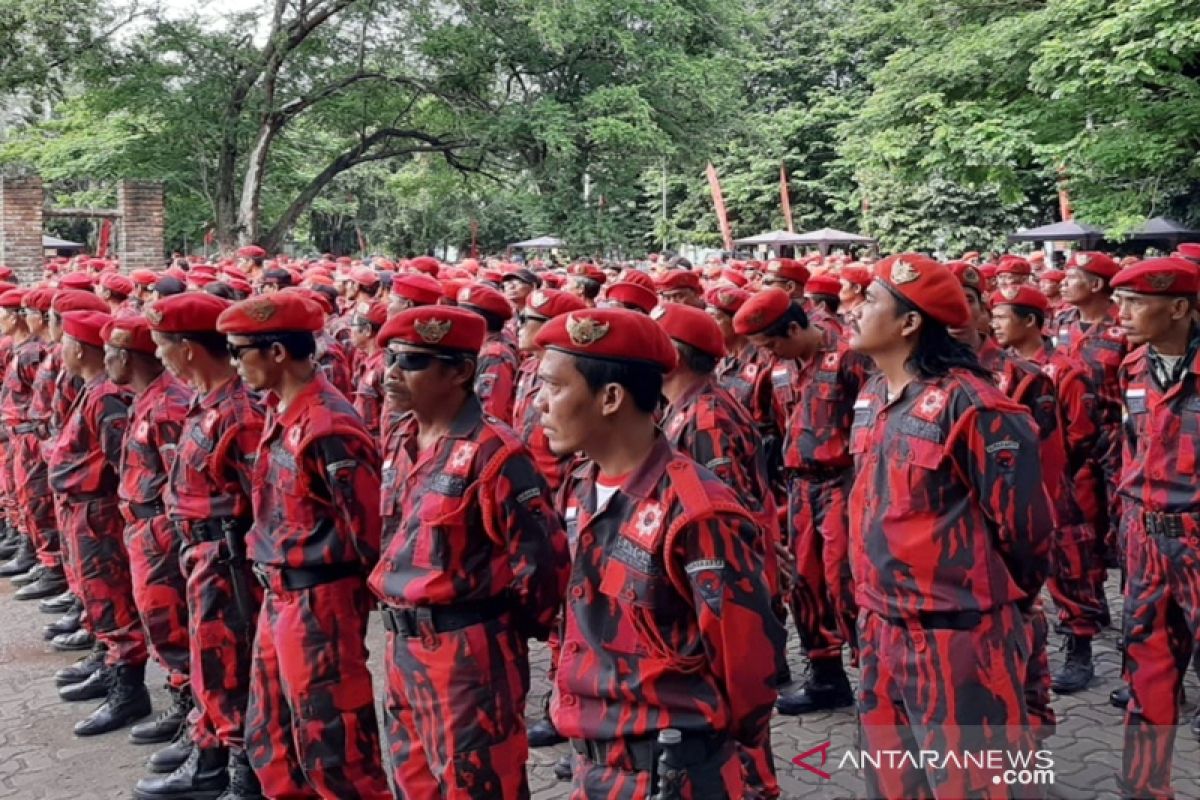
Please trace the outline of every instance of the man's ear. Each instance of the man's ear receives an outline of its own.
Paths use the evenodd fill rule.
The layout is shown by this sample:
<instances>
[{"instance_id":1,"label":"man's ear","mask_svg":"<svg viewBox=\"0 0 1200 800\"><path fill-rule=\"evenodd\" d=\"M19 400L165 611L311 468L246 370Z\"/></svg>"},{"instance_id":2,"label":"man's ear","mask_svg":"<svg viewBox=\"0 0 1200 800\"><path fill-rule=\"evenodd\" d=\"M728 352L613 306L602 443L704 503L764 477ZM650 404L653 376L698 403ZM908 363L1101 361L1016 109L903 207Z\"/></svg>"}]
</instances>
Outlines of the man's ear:
<instances>
[{"instance_id":1,"label":"man's ear","mask_svg":"<svg viewBox=\"0 0 1200 800\"><path fill-rule=\"evenodd\" d=\"M603 386L599 392L600 398L600 409L602 414L606 416L616 415L627 396L627 391L625 387L617 383L608 383Z\"/></svg>"}]
</instances>

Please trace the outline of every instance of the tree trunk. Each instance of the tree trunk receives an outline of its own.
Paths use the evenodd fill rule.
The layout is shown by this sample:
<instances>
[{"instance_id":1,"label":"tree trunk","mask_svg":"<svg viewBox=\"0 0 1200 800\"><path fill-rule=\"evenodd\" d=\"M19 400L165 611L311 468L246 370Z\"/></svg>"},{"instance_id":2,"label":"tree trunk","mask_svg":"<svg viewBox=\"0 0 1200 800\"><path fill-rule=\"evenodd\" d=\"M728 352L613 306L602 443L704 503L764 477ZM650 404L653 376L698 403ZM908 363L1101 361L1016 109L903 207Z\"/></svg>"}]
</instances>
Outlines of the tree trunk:
<instances>
[{"instance_id":1,"label":"tree trunk","mask_svg":"<svg viewBox=\"0 0 1200 800\"><path fill-rule=\"evenodd\" d=\"M277 130L273 120L265 119L261 124L259 133L247 159L246 171L243 179L237 217L237 224L240 231L241 238L249 242L258 242L261 234L260 227L261 197L270 147Z\"/></svg>"}]
</instances>

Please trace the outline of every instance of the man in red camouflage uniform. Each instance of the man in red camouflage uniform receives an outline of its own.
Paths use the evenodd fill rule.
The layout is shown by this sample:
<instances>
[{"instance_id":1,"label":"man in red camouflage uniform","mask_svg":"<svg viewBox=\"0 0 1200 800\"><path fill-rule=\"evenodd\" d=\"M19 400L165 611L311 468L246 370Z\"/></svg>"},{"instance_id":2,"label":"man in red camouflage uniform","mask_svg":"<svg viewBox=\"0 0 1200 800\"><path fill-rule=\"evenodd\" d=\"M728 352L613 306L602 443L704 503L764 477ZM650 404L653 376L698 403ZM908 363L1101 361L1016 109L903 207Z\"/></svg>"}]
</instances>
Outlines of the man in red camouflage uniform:
<instances>
[{"instance_id":1,"label":"man in red camouflage uniform","mask_svg":"<svg viewBox=\"0 0 1200 800\"><path fill-rule=\"evenodd\" d=\"M1028 412L998 391L968 346L951 338L948 328L964 328L972 321L960 284L947 267L918 254L903 254L883 260L857 314L857 329L850 346L870 356L880 372L867 382L856 404L850 445L856 459L856 477L849 503L851 547L858 602L861 679L858 697L861 745L868 753L886 750L951 752L1028 749L1032 743L1023 690L1030 644L1023 613L1034 602L1046 575L1053 517L1041 473L1038 436ZM973 768L922 769L903 762L866 770L867 792L872 797L962 798L992 793L992 776Z\"/></svg>"},{"instance_id":2,"label":"man in red camouflage uniform","mask_svg":"<svg viewBox=\"0 0 1200 800\"><path fill-rule=\"evenodd\" d=\"M187 293L157 300L145 309L160 361L196 392L185 419L163 501L181 539L190 626L190 677L196 708L189 717L189 735L153 756L150 769L161 771L173 765L177 768L166 777L140 779L133 794L139 800L163 800L189 797L196 793L225 792L224 800L258 797L257 783L245 754L245 716L249 690L252 633L262 596L247 561L244 538L251 525L251 491L255 457L262 430L262 412L231 364L226 341L216 328L217 318L231 303L208 293Z\"/></svg>"},{"instance_id":3,"label":"man in red camouflage uniform","mask_svg":"<svg viewBox=\"0 0 1200 800\"><path fill-rule=\"evenodd\" d=\"M516 379L519 363L515 347L511 345L504 335L504 325L513 313L508 300L498 291L480 283L474 283L462 288L457 295L457 304L482 316L487 322L488 334L479 353L474 391L486 413L505 421L511 419Z\"/></svg>"},{"instance_id":4,"label":"man in red camouflage uniform","mask_svg":"<svg viewBox=\"0 0 1200 800\"><path fill-rule=\"evenodd\" d=\"M39 330L36 334L31 330L23 305L42 313L49 311L50 292L40 289L29 291L14 289L0 295L0 325L14 343L0 386L0 417L9 434L14 505L19 529L28 536L37 554L41 569L35 580L21 587L13 596L18 600L42 599L61 594L68 586L58 553L58 531L43 458L41 454L41 431L30 410L37 371L48 350Z\"/></svg>"},{"instance_id":5,"label":"man in red camouflage uniform","mask_svg":"<svg viewBox=\"0 0 1200 800\"><path fill-rule=\"evenodd\" d=\"M734 318L733 327L789 372L794 401L785 428L783 458L788 500L788 545L794 572L794 583L790 600L800 639L811 666L811 675L800 690L780 698L776 708L783 714L793 715L851 705L853 697L842 661L842 649L848 640L853 647L855 608L848 550L847 497L852 480L849 434L854 415L854 402L870 367L864 356L853 353L831 328L816 327L799 303L780 289L764 289L745 303Z\"/></svg>"},{"instance_id":6,"label":"man in red camouflage uniform","mask_svg":"<svg viewBox=\"0 0 1200 800\"><path fill-rule=\"evenodd\" d=\"M104 367L102 328L113 318L99 311L74 311L63 314L63 368L84 378L80 397L72 407L48 460L49 479L53 490L63 495L63 543L69 550L68 565L94 635L107 649L106 666L82 683L106 683L106 702L73 728L77 736L97 735L121 728L151 713L151 703L144 681L144 670L148 655L145 635L136 607L123 534L124 528L117 501L118 475L131 395L108 380ZM75 687L67 687L62 693L67 697Z\"/></svg>"},{"instance_id":7,"label":"man in red camouflage uniform","mask_svg":"<svg viewBox=\"0 0 1200 800\"><path fill-rule=\"evenodd\" d=\"M724 337L725 354L718 363L714 374L718 383L732 395L745 410L755 408L754 391L764 386L757 379L765 355L750 340L734 331L733 316L752 295L742 289L721 284L709 289L704 296L707 311L717 323Z\"/></svg>"},{"instance_id":8,"label":"man in red camouflage uniform","mask_svg":"<svg viewBox=\"0 0 1200 800\"><path fill-rule=\"evenodd\" d=\"M185 579L180 567L180 542L166 513L162 493L175 456L184 417L191 400L191 392L154 357L156 348L147 322L140 315L115 318L103 332L105 343L105 371L114 384L128 387L135 393L122 455L118 494L125 523L124 540L128 552L134 599L147 636L151 653L167 672L167 687L174 701L156 720L134 726L129 737L134 744L149 744L169 741L177 735L193 705L189 683L190 657Z\"/></svg>"},{"instance_id":9,"label":"man in red camouflage uniform","mask_svg":"<svg viewBox=\"0 0 1200 800\"><path fill-rule=\"evenodd\" d=\"M1197 465L1200 461L1200 331L1193 318L1200 281L1195 266L1181 258L1144 260L1125 269L1111 282L1118 296L1120 324L1134 350L1120 367L1120 382L1127 414L1124 426L1124 465L1119 485L1122 506L1121 533L1126 559L1124 626L1126 669L1132 693L1125 714L1125 746L1120 788L1124 798L1172 798L1171 773L1182 680L1193 650L1200 647L1200 484L1197 480Z\"/></svg>"},{"instance_id":10,"label":"man in red camouflage uniform","mask_svg":"<svg viewBox=\"0 0 1200 800\"><path fill-rule=\"evenodd\" d=\"M1097 402L1102 422L1096 453L1090 464L1090 469L1075 476L1077 482L1084 480L1098 484L1097 488L1088 492L1088 497L1105 498L1106 502L1097 507L1084 507L1084 512L1096 531L1098 555L1093 561L1094 580L1106 625L1109 617L1104 588L1107 566L1117 566L1116 532L1119 515L1116 484L1121 467L1120 429L1122 416L1118 374L1120 365L1129 350L1113 304L1110 283L1120 268L1109 255L1097 252L1075 252L1066 265L1066 276L1061 285L1061 296L1070 307L1058 315L1051 328L1056 348L1085 365L1097 394Z\"/></svg>"},{"instance_id":11,"label":"man in red camouflage uniform","mask_svg":"<svg viewBox=\"0 0 1200 800\"><path fill-rule=\"evenodd\" d=\"M764 535L730 489L706 469L671 446L654 425L662 377L676 366L676 352L666 334L647 316L619 309L591 309L558 316L543 327L536 340L546 351L540 367L543 386L538 400L552 449L560 453L582 451L592 460L568 477L560 496L578 531L562 632L563 643L551 706L554 722L576 751L571 798L643 798L657 791L658 733L670 727L681 732L683 741L670 752L685 772L683 798L742 798L745 785L738 749L763 750L769 746L769 720L785 635L772 608L760 544Z\"/></svg>"},{"instance_id":12,"label":"man in red camouflage uniform","mask_svg":"<svg viewBox=\"0 0 1200 800\"><path fill-rule=\"evenodd\" d=\"M376 715L364 639L372 601L364 579L379 555L379 456L377 444L352 406L313 366L314 332L322 328L325 314L317 302L286 292L241 301L222 313L217 322L246 385L266 394L269 409L254 469L254 525L247 535L247 554L265 594L256 629L247 721L249 757L266 797L387 798L391 796L381 763Z\"/></svg>"},{"instance_id":13,"label":"man in red camouflage uniform","mask_svg":"<svg viewBox=\"0 0 1200 800\"><path fill-rule=\"evenodd\" d=\"M998 343L1040 367L1054 385L1058 429L1065 447L1065 483L1056 503L1057 520L1055 541L1051 554L1051 574L1046 585L1059 609L1060 625L1068 632L1067 658L1063 668L1053 676L1051 686L1058 694L1069 694L1084 689L1094 673L1089 644L1102 628L1102 607L1093 578L1092 560L1098 557L1094 530L1081 509L1096 506L1104 498L1086 498L1081 493L1097 489L1095 481L1071 478L1089 467L1096 450L1101 425L1095 395L1086 367L1059 351L1041 334L1050 306L1043 294L1032 286L1002 287L993 298L992 324Z\"/></svg>"},{"instance_id":14,"label":"man in red camouflage uniform","mask_svg":"<svg viewBox=\"0 0 1200 800\"><path fill-rule=\"evenodd\" d=\"M383 387L383 375L386 369L383 360L383 354L376 341L378 333L387 318L387 307L383 301L377 300L370 303L361 303L350 318L350 340L360 355L352 398L354 407L375 439L379 440L381 419L384 398Z\"/></svg>"},{"instance_id":15,"label":"man in red camouflage uniform","mask_svg":"<svg viewBox=\"0 0 1200 800\"><path fill-rule=\"evenodd\" d=\"M485 339L486 323L478 314L461 308L427 307L406 310L387 322L379 336L387 357L412 406L384 455L382 491L383 554L368 583L384 604L384 622L388 631L386 716L394 784L405 798L528 798L525 764L528 751L524 721L525 695L529 686L528 637L545 638L561 604L569 563L568 545L544 479L512 429L485 413L473 392L475 359Z\"/></svg>"},{"instance_id":16,"label":"man in red camouflage uniform","mask_svg":"<svg viewBox=\"0 0 1200 800\"><path fill-rule=\"evenodd\" d=\"M663 394L669 403L663 415L663 431L670 444L709 470L725 483L754 517L763 536L758 549L764 565L766 582L772 599L779 596L780 584L777 548L781 546L778 515L768 478L765 455L755 426L748 413L712 377L718 359L724 355L724 340L717 323L703 310L677 303L664 303L650 314L673 341L677 355L676 367L663 378ZM758 796L772 798L780 795L767 733L764 747L742 751L747 771L747 783ZM786 682L787 661L781 661L779 667L780 682Z\"/></svg>"},{"instance_id":17,"label":"man in red camouflage uniform","mask_svg":"<svg viewBox=\"0 0 1200 800\"><path fill-rule=\"evenodd\" d=\"M810 271L801 263L791 258L777 258L768 262L762 282L763 288L774 288L782 290L801 306L818 328L831 330L839 337L845 335L841 320L815 304L806 297L805 290L810 277Z\"/></svg>"}]
</instances>

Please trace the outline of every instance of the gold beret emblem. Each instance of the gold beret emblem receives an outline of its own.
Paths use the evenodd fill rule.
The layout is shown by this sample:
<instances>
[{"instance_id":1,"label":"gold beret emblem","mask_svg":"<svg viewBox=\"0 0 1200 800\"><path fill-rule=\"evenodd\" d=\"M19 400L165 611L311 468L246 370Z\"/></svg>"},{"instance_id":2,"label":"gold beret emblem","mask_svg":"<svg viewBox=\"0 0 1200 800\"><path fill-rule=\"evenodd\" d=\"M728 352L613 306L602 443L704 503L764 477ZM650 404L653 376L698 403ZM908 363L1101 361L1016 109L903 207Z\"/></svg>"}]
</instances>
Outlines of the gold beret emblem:
<instances>
[{"instance_id":1,"label":"gold beret emblem","mask_svg":"<svg viewBox=\"0 0 1200 800\"><path fill-rule=\"evenodd\" d=\"M457 302L462 303L466 303L470 301L471 297L471 287L464 287L459 292L457 298Z\"/></svg>"},{"instance_id":2,"label":"gold beret emblem","mask_svg":"<svg viewBox=\"0 0 1200 800\"><path fill-rule=\"evenodd\" d=\"M1018 287L1006 286L1000 289L1000 294L1006 299L1011 300L1015 299L1018 294Z\"/></svg>"},{"instance_id":3,"label":"gold beret emblem","mask_svg":"<svg viewBox=\"0 0 1200 800\"><path fill-rule=\"evenodd\" d=\"M261 324L266 322L275 314L276 308L275 304L269 299L264 298L249 304L245 310L246 315L253 321Z\"/></svg>"},{"instance_id":4,"label":"gold beret emblem","mask_svg":"<svg viewBox=\"0 0 1200 800\"><path fill-rule=\"evenodd\" d=\"M163 315L161 311L152 304L145 309L144 313L148 321L153 325L160 325L163 321Z\"/></svg>"},{"instance_id":5,"label":"gold beret emblem","mask_svg":"<svg viewBox=\"0 0 1200 800\"><path fill-rule=\"evenodd\" d=\"M898 259L892 266L891 273L891 279L894 284L898 285L902 285L910 283L919 279L920 275L913 265L902 259Z\"/></svg>"},{"instance_id":6,"label":"gold beret emblem","mask_svg":"<svg viewBox=\"0 0 1200 800\"><path fill-rule=\"evenodd\" d=\"M978 271L973 267L967 267L963 272L963 281L966 285L977 288L982 285L981 277Z\"/></svg>"},{"instance_id":7,"label":"gold beret emblem","mask_svg":"<svg viewBox=\"0 0 1200 800\"><path fill-rule=\"evenodd\" d=\"M449 320L428 319L415 322L414 327L415 331L425 343L434 344L441 342L450 331L453 323Z\"/></svg>"},{"instance_id":8,"label":"gold beret emblem","mask_svg":"<svg viewBox=\"0 0 1200 800\"><path fill-rule=\"evenodd\" d=\"M665 316L667 310L665 305L657 305L650 313L650 317L655 320L659 320Z\"/></svg>"},{"instance_id":9,"label":"gold beret emblem","mask_svg":"<svg viewBox=\"0 0 1200 800\"><path fill-rule=\"evenodd\" d=\"M529 302L532 307L537 308L541 308L549 301L550 297L546 293L541 290L536 290L531 293Z\"/></svg>"},{"instance_id":10,"label":"gold beret emblem","mask_svg":"<svg viewBox=\"0 0 1200 800\"><path fill-rule=\"evenodd\" d=\"M721 306L730 306L735 302L736 296L729 292L722 292L717 292L716 298Z\"/></svg>"},{"instance_id":11,"label":"gold beret emblem","mask_svg":"<svg viewBox=\"0 0 1200 800\"><path fill-rule=\"evenodd\" d=\"M1166 272L1165 273L1147 274L1146 281L1152 290L1160 292L1165 291L1171 287L1175 280L1176 275L1174 273Z\"/></svg>"},{"instance_id":12,"label":"gold beret emblem","mask_svg":"<svg viewBox=\"0 0 1200 800\"><path fill-rule=\"evenodd\" d=\"M598 322L594 319L586 317L577 318L573 315L568 317L566 324L568 336L573 344L580 347L586 347L594 344L606 336L610 332L611 324Z\"/></svg>"},{"instance_id":13,"label":"gold beret emblem","mask_svg":"<svg viewBox=\"0 0 1200 800\"><path fill-rule=\"evenodd\" d=\"M127 348L131 346L133 341L132 334L129 330L122 328L113 328L110 333L109 338L109 344L115 347L122 348Z\"/></svg>"},{"instance_id":14,"label":"gold beret emblem","mask_svg":"<svg viewBox=\"0 0 1200 800\"><path fill-rule=\"evenodd\" d=\"M1077 253L1075 256L1075 262L1076 266L1080 267L1084 267L1091 261L1091 257L1085 253Z\"/></svg>"}]
</instances>

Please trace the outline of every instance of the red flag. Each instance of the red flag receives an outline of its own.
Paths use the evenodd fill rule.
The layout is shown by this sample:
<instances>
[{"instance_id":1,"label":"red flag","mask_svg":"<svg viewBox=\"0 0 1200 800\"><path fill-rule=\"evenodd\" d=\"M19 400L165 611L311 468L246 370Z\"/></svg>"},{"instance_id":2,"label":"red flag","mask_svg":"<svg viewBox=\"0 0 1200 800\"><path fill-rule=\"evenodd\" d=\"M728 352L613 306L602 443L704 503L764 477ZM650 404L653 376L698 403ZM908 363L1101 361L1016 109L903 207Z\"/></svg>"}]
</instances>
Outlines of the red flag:
<instances>
[{"instance_id":1,"label":"red flag","mask_svg":"<svg viewBox=\"0 0 1200 800\"><path fill-rule=\"evenodd\" d=\"M1061 222L1070 221L1074 218L1067 189L1066 167L1058 166L1058 197L1060 210Z\"/></svg>"},{"instance_id":2,"label":"red flag","mask_svg":"<svg viewBox=\"0 0 1200 800\"><path fill-rule=\"evenodd\" d=\"M470 257L474 259L478 259L478 246L477 242L478 230L478 223L475 218L470 219L471 244L470 253Z\"/></svg>"},{"instance_id":3,"label":"red flag","mask_svg":"<svg viewBox=\"0 0 1200 800\"><path fill-rule=\"evenodd\" d=\"M216 239L215 228L207 228L204 234L204 244L207 246L212 246Z\"/></svg>"},{"instance_id":4,"label":"red flag","mask_svg":"<svg viewBox=\"0 0 1200 800\"><path fill-rule=\"evenodd\" d=\"M707 167L707 175L716 213L721 230L725 251L733 251L732 235L718 177L714 166L710 162Z\"/></svg>"},{"instance_id":5,"label":"red flag","mask_svg":"<svg viewBox=\"0 0 1200 800\"><path fill-rule=\"evenodd\" d=\"M101 223L98 235L97 254L99 258L106 258L110 244L112 225L111 219L104 219Z\"/></svg>"},{"instance_id":6,"label":"red flag","mask_svg":"<svg viewBox=\"0 0 1200 800\"><path fill-rule=\"evenodd\" d=\"M788 232L795 233L788 189L787 177L784 164L781 162L780 171L780 182L781 204Z\"/></svg>"}]
</instances>

